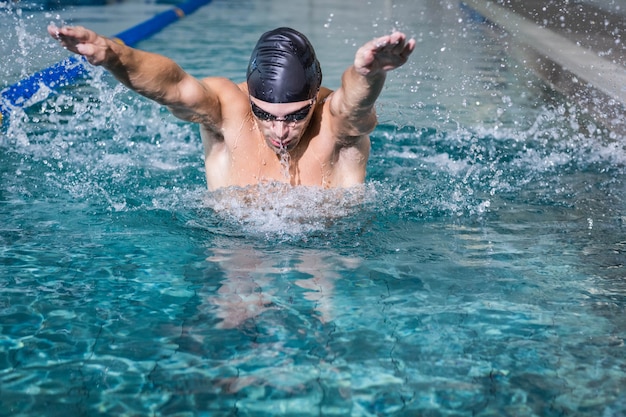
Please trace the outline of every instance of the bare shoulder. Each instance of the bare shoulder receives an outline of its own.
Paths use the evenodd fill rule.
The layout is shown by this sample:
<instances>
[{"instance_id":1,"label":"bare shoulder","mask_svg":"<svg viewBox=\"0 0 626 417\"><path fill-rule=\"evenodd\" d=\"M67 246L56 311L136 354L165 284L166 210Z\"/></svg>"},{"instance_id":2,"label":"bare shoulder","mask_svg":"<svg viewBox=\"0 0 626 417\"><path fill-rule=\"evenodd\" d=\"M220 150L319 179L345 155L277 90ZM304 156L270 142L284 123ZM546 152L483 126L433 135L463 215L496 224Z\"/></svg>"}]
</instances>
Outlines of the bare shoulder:
<instances>
[{"instance_id":1,"label":"bare shoulder","mask_svg":"<svg viewBox=\"0 0 626 417\"><path fill-rule=\"evenodd\" d=\"M363 183L366 172L366 167L370 152L370 139L368 134L363 134L351 136L346 130L341 127L341 119L331 110L331 99L336 92L322 88L318 97L320 121L315 150L330 165L328 182L334 186L350 186Z\"/></svg>"},{"instance_id":2,"label":"bare shoulder","mask_svg":"<svg viewBox=\"0 0 626 417\"><path fill-rule=\"evenodd\" d=\"M227 78L223 77L207 77L200 80L206 85L213 88L217 87L230 88L239 88L239 85Z\"/></svg>"},{"instance_id":3,"label":"bare shoulder","mask_svg":"<svg viewBox=\"0 0 626 417\"><path fill-rule=\"evenodd\" d=\"M200 81L217 96L220 116L218 125L211 125L203 126L205 146L208 138L214 141L223 141L227 144L231 141L236 139L244 124L252 122L249 116L250 108L246 83L237 84L228 78L218 77L208 77Z\"/></svg>"},{"instance_id":4,"label":"bare shoulder","mask_svg":"<svg viewBox=\"0 0 626 417\"><path fill-rule=\"evenodd\" d=\"M227 78L221 77L208 77L198 80L203 86L205 91L209 92L208 96L213 98L203 102L196 111L201 114L209 116L190 120L200 123L207 130L217 132L223 129L228 120L237 117L246 111L247 97L238 84Z\"/></svg>"},{"instance_id":5,"label":"bare shoulder","mask_svg":"<svg viewBox=\"0 0 626 417\"><path fill-rule=\"evenodd\" d=\"M320 102L323 102L323 117L322 130L326 132L328 137L336 148L355 148L361 152L367 150L369 153L369 134L355 131L351 129L351 125L350 121L346 119L346 115L337 113L336 109L333 108L333 100L336 100L336 96L342 94L339 90L335 91L323 88L320 92Z\"/></svg>"},{"instance_id":6,"label":"bare shoulder","mask_svg":"<svg viewBox=\"0 0 626 417\"><path fill-rule=\"evenodd\" d=\"M228 78L220 77L208 77L201 80L203 84L216 94L220 101L222 106L227 105L232 100L245 99L246 95L242 88L242 84L237 84Z\"/></svg>"}]
</instances>

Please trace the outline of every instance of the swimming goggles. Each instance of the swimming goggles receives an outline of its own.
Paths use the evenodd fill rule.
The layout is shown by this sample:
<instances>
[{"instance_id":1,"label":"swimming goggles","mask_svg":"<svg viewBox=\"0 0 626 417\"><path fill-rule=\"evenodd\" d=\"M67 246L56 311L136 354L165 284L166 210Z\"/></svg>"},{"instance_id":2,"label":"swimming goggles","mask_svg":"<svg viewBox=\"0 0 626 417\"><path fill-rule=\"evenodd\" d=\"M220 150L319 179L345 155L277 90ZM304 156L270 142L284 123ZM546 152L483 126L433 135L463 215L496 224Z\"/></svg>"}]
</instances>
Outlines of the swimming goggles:
<instances>
[{"instance_id":1,"label":"swimming goggles","mask_svg":"<svg viewBox=\"0 0 626 417\"><path fill-rule=\"evenodd\" d=\"M260 108L251 101L250 103L253 114L260 120L269 122L280 121L288 123L296 123L306 119L315 101L314 98L310 104L294 112L288 114L282 117L276 116Z\"/></svg>"}]
</instances>

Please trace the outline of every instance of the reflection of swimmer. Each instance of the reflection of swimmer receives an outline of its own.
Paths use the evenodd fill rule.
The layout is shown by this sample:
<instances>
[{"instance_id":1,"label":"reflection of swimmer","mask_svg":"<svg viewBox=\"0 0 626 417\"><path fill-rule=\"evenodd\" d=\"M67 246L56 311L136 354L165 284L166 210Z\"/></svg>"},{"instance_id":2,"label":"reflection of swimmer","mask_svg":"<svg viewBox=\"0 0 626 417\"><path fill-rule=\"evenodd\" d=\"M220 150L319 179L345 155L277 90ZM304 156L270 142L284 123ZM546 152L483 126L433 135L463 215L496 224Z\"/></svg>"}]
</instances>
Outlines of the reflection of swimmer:
<instances>
[{"instance_id":1,"label":"reflection of swimmer","mask_svg":"<svg viewBox=\"0 0 626 417\"><path fill-rule=\"evenodd\" d=\"M331 321L333 317L334 282L339 278L337 261L343 264L348 263L353 267L355 262L352 258L346 259L316 251L309 250L277 254L273 256L258 253L251 247L225 250L213 249L214 254L208 260L219 264L226 275L218 290L208 296L208 300L215 308L215 314L221 321L217 328L238 328L248 320L255 319L270 309L283 308L285 295L277 295L281 285L274 281L280 276L285 276L288 284L294 284L315 313L315 317L324 323ZM286 296L291 299L291 293Z\"/></svg>"},{"instance_id":2,"label":"reflection of swimmer","mask_svg":"<svg viewBox=\"0 0 626 417\"><path fill-rule=\"evenodd\" d=\"M48 32L71 51L85 56L90 63L103 66L129 88L166 106L179 118L200 124L205 151L205 164L208 187L212 190L231 185L245 186L268 181L278 181L296 185L332 187L348 187L363 182L370 149L369 134L377 124L374 105L386 79L386 72L404 64L415 47L415 41L398 32L366 42L356 53L353 65L344 72L341 87L334 92L321 86L322 73L313 48L305 36L293 29L279 28L262 35L253 51L247 73L247 81L237 85L225 78L213 77L196 80L168 58L128 47L81 27L50 27Z\"/></svg>"}]
</instances>

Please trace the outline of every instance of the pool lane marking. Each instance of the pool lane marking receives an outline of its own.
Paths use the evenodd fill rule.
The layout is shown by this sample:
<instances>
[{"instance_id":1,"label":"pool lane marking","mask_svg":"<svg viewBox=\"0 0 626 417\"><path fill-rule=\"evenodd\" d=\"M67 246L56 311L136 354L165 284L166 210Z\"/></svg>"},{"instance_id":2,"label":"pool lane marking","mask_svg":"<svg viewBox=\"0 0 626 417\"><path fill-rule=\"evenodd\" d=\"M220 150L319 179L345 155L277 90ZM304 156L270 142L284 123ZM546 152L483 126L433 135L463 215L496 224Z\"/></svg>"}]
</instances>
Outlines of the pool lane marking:
<instances>
[{"instance_id":1,"label":"pool lane marking","mask_svg":"<svg viewBox=\"0 0 626 417\"><path fill-rule=\"evenodd\" d=\"M79 79L88 76L88 63L84 57L73 55L61 61L31 75L5 88L0 91L0 126L4 127L10 117L11 109L16 108L25 108L44 100L48 97L51 90L56 90L66 86ZM213 0L189 0L172 8L157 14L151 18L128 29L112 37L115 42L130 46L153 35L169 25L191 14L203 6L208 5Z\"/></svg>"},{"instance_id":2,"label":"pool lane marking","mask_svg":"<svg viewBox=\"0 0 626 417\"><path fill-rule=\"evenodd\" d=\"M516 40L556 63L562 68L580 78L577 82L583 85L587 82L608 96L626 106L626 69L622 66L601 57L592 50L576 44L567 38L517 15L516 13L494 3L475 0L464 0L464 3L474 9L489 21L511 33Z\"/></svg>"}]
</instances>

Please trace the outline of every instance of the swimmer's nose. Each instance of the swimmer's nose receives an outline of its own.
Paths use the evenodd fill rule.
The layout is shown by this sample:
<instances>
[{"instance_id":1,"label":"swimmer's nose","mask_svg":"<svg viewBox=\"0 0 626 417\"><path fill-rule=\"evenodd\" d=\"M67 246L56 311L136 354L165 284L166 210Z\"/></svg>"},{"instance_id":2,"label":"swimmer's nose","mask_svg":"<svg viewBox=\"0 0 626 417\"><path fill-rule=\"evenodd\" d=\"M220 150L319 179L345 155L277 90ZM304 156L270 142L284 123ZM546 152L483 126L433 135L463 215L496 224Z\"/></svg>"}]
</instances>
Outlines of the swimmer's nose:
<instances>
[{"instance_id":1,"label":"swimmer's nose","mask_svg":"<svg viewBox=\"0 0 626 417\"><path fill-rule=\"evenodd\" d=\"M288 136L289 130L289 123L282 121L278 120L273 122L272 128L278 139L284 139Z\"/></svg>"}]
</instances>

